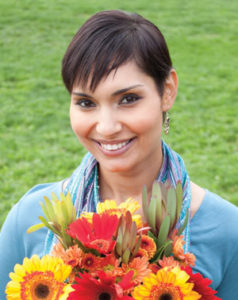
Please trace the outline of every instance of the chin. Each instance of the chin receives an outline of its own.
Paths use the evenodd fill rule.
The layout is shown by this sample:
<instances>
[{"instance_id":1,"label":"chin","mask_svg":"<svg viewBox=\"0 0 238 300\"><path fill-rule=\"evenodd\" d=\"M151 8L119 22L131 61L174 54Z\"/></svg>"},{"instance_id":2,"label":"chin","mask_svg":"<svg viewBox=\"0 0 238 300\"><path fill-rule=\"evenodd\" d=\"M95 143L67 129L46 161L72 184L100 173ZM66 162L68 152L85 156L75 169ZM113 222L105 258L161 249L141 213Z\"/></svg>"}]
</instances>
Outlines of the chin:
<instances>
[{"instance_id":1,"label":"chin","mask_svg":"<svg viewBox=\"0 0 238 300\"><path fill-rule=\"evenodd\" d=\"M116 164L104 165L99 163L103 169L109 171L107 172L118 173L123 173L130 172L132 171L134 167L130 164L125 164L121 163L120 165L120 163Z\"/></svg>"}]
</instances>

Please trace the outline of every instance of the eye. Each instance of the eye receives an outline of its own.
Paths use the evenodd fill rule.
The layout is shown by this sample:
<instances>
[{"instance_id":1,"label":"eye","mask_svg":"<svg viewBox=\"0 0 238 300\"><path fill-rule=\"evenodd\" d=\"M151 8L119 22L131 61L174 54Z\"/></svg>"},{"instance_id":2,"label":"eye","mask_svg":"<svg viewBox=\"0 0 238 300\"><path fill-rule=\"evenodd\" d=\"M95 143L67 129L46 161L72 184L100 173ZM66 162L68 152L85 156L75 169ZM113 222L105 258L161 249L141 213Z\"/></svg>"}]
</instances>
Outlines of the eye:
<instances>
[{"instance_id":1,"label":"eye","mask_svg":"<svg viewBox=\"0 0 238 300\"><path fill-rule=\"evenodd\" d=\"M120 104L132 104L139 100L140 98L140 97L134 94L127 94L129 95L124 95L120 101Z\"/></svg>"},{"instance_id":2,"label":"eye","mask_svg":"<svg viewBox=\"0 0 238 300\"><path fill-rule=\"evenodd\" d=\"M96 107L96 104L92 101L88 99L79 99L81 100L77 100L76 105L81 106L79 107L84 108L86 109Z\"/></svg>"}]
</instances>

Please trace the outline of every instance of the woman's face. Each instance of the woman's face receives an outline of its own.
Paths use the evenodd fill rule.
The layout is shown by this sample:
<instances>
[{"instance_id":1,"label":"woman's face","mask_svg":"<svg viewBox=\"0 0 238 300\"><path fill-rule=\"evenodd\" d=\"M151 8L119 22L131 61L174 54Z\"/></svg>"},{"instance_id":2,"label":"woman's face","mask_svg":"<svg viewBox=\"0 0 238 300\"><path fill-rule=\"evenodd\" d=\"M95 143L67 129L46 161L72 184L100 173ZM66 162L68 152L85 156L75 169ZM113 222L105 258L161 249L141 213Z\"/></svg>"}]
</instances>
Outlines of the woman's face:
<instances>
[{"instance_id":1,"label":"woman's face","mask_svg":"<svg viewBox=\"0 0 238 300\"><path fill-rule=\"evenodd\" d=\"M83 89L80 85L74 87L71 96L70 117L73 130L82 144L97 160L103 169L112 172L131 172L142 171L149 164L160 160L161 152L161 136L163 99L160 97L153 79L141 71L133 61L119 67L115 74L114 70L106 78L101 81L93 93L87 87Z\"/></svg>"}]
</instances>

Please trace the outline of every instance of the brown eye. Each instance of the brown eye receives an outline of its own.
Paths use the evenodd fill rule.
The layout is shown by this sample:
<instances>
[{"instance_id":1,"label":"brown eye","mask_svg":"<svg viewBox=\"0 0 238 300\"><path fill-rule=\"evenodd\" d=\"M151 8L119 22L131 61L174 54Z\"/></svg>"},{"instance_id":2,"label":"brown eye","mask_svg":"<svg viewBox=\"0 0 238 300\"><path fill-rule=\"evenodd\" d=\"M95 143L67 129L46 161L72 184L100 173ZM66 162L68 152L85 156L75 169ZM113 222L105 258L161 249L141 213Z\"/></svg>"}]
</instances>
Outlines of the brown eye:
<instances>
[{"instance_id":1,"label":"brown eye","mask_svg":"<svg viewBox=\"0 0 238 300\"><path fill-rule=\"evenodd\" d=\"M91 108L96 106L96 105L93 101L86 99L81 99L77 101L77 105L83 108Z\"/></svg>"},{"instance_id":2,"label":"brown eye","mask_svg":"<svg viewBox=\"0 0 238 300\"><path fill-rule=\"evenodd\" d=\"M120 104L132 104L139 100L141 98L136 95L126 95L124 96L123 97L120 102Z\"/></svg>"}]
</instances>

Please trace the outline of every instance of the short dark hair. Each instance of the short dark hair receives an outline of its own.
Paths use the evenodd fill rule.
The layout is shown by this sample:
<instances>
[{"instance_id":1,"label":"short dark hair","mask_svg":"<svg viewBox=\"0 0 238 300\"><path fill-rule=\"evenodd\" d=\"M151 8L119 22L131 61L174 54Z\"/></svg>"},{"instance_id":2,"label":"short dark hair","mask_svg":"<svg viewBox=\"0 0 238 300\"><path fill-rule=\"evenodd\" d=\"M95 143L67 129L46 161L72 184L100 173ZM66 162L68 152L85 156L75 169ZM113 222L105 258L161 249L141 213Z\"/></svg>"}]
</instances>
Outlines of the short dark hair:
<instances>
[{"instance_id":1,"label":"short dark hair","mask_svg":"<svg viewBox=\"0 0 238 300\"><path fill-rule=\"evenodd\" d=\"M90 76L90 82L89 86L90 90L94 91L102 78L109 75L112 70L116 71L118 67L125 63L133 60L142 71L153 78L160 94L162 95L164 83L172 67L172 63L166 42L161 32L153 23L139 15L118 10L113 10L109 11L104 11L97 13L87 20L75 35L69 45L62 62L62 78L67 89L71 94L74 84L81 84L84 88L87 84Z\"/></svg>"}]
</instances>

